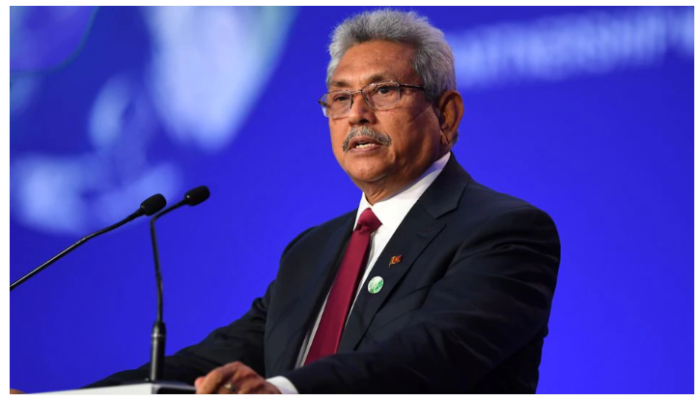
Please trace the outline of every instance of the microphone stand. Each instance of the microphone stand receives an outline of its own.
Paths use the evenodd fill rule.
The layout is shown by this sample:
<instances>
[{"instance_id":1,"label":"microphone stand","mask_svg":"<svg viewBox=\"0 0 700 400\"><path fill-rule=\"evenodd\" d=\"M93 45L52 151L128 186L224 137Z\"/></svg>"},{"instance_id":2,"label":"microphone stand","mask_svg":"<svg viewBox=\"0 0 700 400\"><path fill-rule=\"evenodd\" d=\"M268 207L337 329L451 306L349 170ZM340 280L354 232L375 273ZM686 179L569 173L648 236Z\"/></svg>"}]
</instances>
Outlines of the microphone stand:
<instances>
[{"instance_id":1,"label":"microphone stand","mask_svg":"<svg viewBox=\"0 0 700 400\"><path fill-rule=\"evenodd\" d=\"M163 295L162 280L156 234L155 223L159 218L172 211L186 204L192 206L199 204L207 199L210 194L209 189L205 186L201 186L187 192L184 199L151 218L150 225L150 229L154 260L157 289L157 316L153 326L151 339L151 357L149 377L149 381L154 383L161 380L163 375L165 345L166 337L166 328L163 319Z\"/></svg>"},{"instance_id":2,"label":"microphone stand","mask_svg":"<svg viewBox=\"0 0 700 400\"><path fill-rule=\"evenodd\" d=\"M124 220L88 235L79 240L75 243L62 251L41 265L25 275L10 285L11 291L32 277L57 261L92 238L96 237L113 230L143 215L151 215L162 209L166 203L165 199L162 195L158 194L147 198L141 205L139 209L124 219Z\"/></svg>"},{"instance_id":3,"label":"microphone stand","mask_svg":"<svg viewBox=\"0 0 700 400\"><path fill-rule=\"evenodd\" d=\"M184 200L179 203L153 217L150 222L150 231L154 258L157 289L157 317L152 330L150 375L149 376L151 383L162 379L163 372L165 343L166 337L166 328L163 319L163 293L162 280L156 234L155 223L158 218L183 205L186 204Z\"/></svg>"}]
</instances>

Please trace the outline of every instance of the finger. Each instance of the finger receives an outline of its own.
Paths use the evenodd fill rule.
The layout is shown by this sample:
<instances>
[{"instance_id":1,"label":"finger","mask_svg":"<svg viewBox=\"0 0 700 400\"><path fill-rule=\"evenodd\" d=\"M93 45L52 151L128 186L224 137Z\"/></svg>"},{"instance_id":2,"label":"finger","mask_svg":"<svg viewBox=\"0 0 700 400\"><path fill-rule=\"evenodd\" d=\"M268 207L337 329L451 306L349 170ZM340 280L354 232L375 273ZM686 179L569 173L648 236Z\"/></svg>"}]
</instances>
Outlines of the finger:
<instances>
[{"instance_id":1,"label":"finger","mask_svg":"<svg viewBox=\"0 0 700 400\"><path fill-rule=\"evenodd\" d=\"M234 393L236 394L240 393L240 388L244 380L240 377L245 376L246 372L251 369L241 362L236 361L236 362L231 363L224 366L226 373L226 379L222 383L218 390L218 394L230 394ZM239 377L238 379L235 377Z\"/></svg>"},{"instance_id":2,"label":"finger","mask_svg":"<svg viewBox=\"0 0 700 400\"><path fill-rule=\"evenodd\" d=\"M202 384L201 383L204 379L203 375L202 377L198 377L194 382L194 386L197 387L198 387Z\"/></svg>"},{"instance_id":3,"label":"finger","mask_svg":"<svg viewBox=\"0 0 700 400\"><path fill-rule=\"evenodd\" d=\"M229 380L230 381L226 381L218 390L217 393L220 394L239 394L238 388Z\"/></svg>"},{"instance_id":4,"label":"finger","mask_svg":"<svg viewBox=\"0 0 700 400\"><path fill-rule=\"evenodd\" d=\"M196 386L196 394L209 394L216 393L218 390L230 376L223 367L214 369L210 372L199 382L199 386Z\"/></svg>"},{"instance_id":5,"label":"finger","mask_svg":"<svg viewBox=\"0 0 700 400\"><path fill-rule=\"evenodd\" d=\"M259 375L249 367L243 364L242 364L234 371L230 380L236 387L238 393L242 394L255 393L261 393L264 391L266 382L264 378Z\"/></svg>"}]
</instances>

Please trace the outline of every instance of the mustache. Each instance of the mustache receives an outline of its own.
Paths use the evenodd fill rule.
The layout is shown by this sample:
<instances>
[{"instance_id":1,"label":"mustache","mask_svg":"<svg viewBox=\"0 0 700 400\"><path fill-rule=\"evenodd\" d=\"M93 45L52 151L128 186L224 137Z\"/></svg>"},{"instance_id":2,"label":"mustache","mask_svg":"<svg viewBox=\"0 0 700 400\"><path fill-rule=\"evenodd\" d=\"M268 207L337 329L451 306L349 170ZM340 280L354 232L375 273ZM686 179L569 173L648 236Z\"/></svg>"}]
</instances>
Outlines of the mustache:
<instances>
[{"instance_id":1,"label":"mustache","mask_svg":"<svg viewBox=\"0 0 700 400\"><path fill-rule=\"evenodd\" d=\"M360 127L355 127L350 130L350 132L344 141L342 145L342 151L345 152L347 151L349 146L349 142L353 139L357 137L366 137L374 140L378 142L379 144L388 146L392 143L391 138L387 135L383 133L375 131L365 125Z\"/></svg>"}]
</instances>

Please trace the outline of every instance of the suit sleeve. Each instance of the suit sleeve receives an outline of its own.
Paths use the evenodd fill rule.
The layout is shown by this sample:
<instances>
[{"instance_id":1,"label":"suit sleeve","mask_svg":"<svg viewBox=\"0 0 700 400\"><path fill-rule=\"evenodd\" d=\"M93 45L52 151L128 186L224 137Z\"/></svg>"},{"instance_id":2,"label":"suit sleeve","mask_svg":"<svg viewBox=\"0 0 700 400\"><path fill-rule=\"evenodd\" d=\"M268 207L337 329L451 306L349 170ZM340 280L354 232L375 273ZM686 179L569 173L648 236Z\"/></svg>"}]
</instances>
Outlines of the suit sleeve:
<instances>
[{"instance_id":1,"label":"suit sleeve","mask_svg":"<svg viewBox=\"0 0 700 400\"><path fill-rule=\"evenodd\" d=\"M176 381L194 385L195 378L205 375L213 369L231 362L239 361L249 366L261 376L265 376L264 355L263 351L264 333L268 310L275 284L275 280L268 286L265 296L255 299L249 311L240 318L227 326L219 328L212 332L201 342L195 345L184 348L173 355L165 358L163 380ZM120 385L125 383L142 382L149 376L150 362L136 369L119 372L84 388ZM303 232L287 245L283 253L283 257L304 236L314 228L312 227Z\"/></svg>"},{"instance_id":2,"label":"suit sleeve","mask_svg":"<svg viewBox=\"0 0 700 400\"><path fill-rule=\"evenodd\" d=\"M559 238L553 222L547 214L533 207L525 207L506 212L494 217L461 244L443 277L432 286L423 305L403 328L387 339L348 353L339 353L285 374L301 393L469 393L479 381L502 362L529 343L546 328L557 276L560 254Z\"/></svg>"},{"instance_id":3,"label":"suit sleeve","mask_svg":"<svg viewBox=\"0 0 700 400\"><path fill-rule=\"evenodd\" d=\"M201 342L195 345L184 348L173 355L165 358L164 375L164 380L175 381L192 384L197 377L205 375L213 369L234 361L241 361L260 374L264 375L263 341L267 307L269 303L269 299L274 287L274 281L269 286L265 296L254 301L249 311L240 318L227 326L214 330ZM142 382L149 376L150 362L136 369L120 372L87 386L86 388L118 385L126 383Z\"/></svg>"}]
</instances>

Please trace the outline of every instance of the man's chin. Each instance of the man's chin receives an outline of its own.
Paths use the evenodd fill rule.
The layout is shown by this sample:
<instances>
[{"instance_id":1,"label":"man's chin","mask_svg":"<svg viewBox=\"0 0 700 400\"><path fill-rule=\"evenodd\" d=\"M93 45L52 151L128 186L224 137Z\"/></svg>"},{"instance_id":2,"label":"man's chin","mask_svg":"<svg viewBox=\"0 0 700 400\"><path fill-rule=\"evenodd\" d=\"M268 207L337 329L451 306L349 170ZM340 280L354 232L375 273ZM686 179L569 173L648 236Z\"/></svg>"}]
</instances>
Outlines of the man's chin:
<instances>
[{"instance_id":1,"label":"man's chin","mask_svg":"<svg viewBox=\"0 0 700 400\"><path fill-rule=\"evenodd\" d=\"M355 184L361 188L365 185L374 185L381 184L385 180L387 175L386 171L346 171L351 179Z\"/></svg>"}]
</instances>

